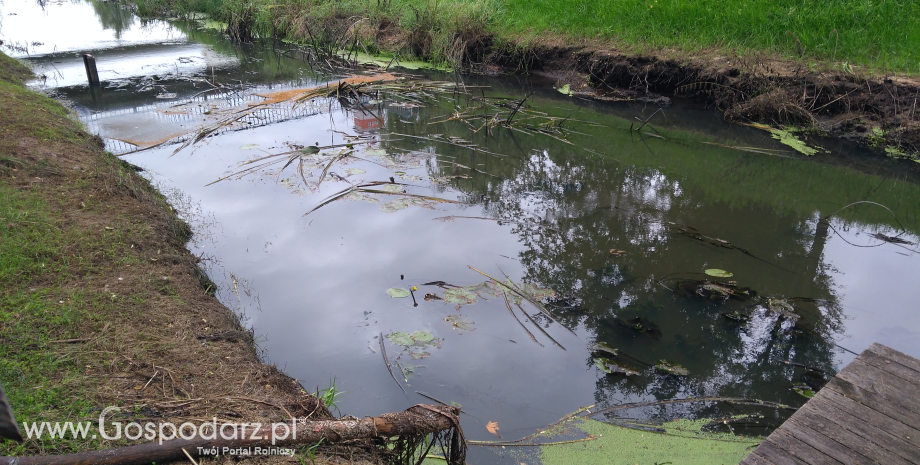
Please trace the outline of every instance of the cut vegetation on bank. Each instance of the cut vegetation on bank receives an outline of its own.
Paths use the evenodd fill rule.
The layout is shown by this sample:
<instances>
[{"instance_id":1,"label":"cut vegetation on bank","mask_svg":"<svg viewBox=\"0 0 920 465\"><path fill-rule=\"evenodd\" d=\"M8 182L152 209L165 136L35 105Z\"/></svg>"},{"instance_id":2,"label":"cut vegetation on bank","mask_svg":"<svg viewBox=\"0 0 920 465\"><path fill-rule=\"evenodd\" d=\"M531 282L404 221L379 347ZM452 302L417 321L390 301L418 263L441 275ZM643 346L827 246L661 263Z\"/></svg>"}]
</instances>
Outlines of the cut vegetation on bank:
<instances>
[{"instance_id":1,"label":"cut vegetation on bank","mask_svg":"<svg viewBox=\"0 0 920 465\"><path fill-rule=\"evenodd\" d=\"M298 382L260 361L250 333L241 327L236 316L213 297L214 287L185 247L191 231L155 190L128 165L102 150L101 140L84 132L65 107L49 98L26 89L22 81L32 73L17 61L0 53L0 203L0 377L21 428L36 422L96 422L103 407L119 406L122 412L108 416L113 421L201 423L217 416L221 421L266 423L291 420L289 415L320 420L333 418L325 402L303 391ZM127 441L105 441L100 437L53 439L46 434L40 439L0 443L0 455L49 455L119 447ZM345 455L362 456L361 450L344 450Z\"/></svg>"},{"instance_id":2,"label":"cut vegetation on bank","mask_svg":"<svg viewBox=\"0 0 920 465\"><path fill-rule=\"evenodd\" d=\"M816 2L751 0L715 1L672 0L572 2L557 0L524 1L514 0L384 0L379 2L312 0L137 0L140 14L187 16L200 11L224 23L231 38L246 41L258 36L283 38L325 52L348 48L388 55L396 59L415 58L476 72L540 72L556 77L558 87L573 95L612 100L644 100L666 105L670 96L692 97L711 103L733 121L792 126L856 140L890 156L917 160L920 149L920 80L920 29L913 23L920 14L920 3L901 0Z\"/></svg>"}]
</instances>

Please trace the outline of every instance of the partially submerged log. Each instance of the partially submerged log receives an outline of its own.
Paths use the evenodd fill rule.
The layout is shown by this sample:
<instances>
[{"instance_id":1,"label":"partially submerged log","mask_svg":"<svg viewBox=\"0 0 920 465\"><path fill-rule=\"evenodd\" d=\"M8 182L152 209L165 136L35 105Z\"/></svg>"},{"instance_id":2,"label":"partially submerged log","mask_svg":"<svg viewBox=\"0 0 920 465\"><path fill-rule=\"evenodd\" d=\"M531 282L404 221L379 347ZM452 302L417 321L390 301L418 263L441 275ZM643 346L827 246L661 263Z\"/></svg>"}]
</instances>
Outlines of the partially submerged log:
<instances>
[{"instance_id":1,"label":"partially submerged log","mask_svg":"<svg viewBox=\"0 0 920 465\"><path fill-rule=\"evenodd\" d=\"M354 440L378 438L415 439L408 441L414 444L422 443L421 439L430 434L441 435L448 433L445 441L441 441L450 464L463 464L466 448L459 422L459 409L447 406L416 405L402 412L384 414L378 417L307 421L290 420L286 423L258 428L241 424L225 429L219 425L217 434L206 433L204 437L198 436L187 439L180 438L153 442L113 449L54 456L12 457L0 457L0 465L119 465L160 463L206 455L204 450L221 452L225 447L233 449L283 447L290 446L337 443Z\"/></svg>"}]
</instances>

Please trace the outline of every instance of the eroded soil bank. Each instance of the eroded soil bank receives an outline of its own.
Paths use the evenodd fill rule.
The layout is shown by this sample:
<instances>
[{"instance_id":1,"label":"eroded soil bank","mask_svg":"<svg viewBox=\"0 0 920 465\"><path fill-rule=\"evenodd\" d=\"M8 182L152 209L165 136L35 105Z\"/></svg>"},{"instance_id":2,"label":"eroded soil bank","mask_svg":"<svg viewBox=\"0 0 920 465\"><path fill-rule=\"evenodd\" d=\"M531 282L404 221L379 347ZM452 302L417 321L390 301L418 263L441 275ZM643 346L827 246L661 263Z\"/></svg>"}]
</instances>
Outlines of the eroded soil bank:
<instances>
[{"instance_id":1,"label":"eroded soil bank","mask_svg":"<svg viewBox=\"0 0 920 465\"><path fill-rule=\"evenodd\" d=\"M20 426L46 421L96 422L103 408L118 405L122 412L109 414L110 421L197 423L216 417L222 421L267 423L297 417L316 419L333 418L324 402L303 390L297 381L261 361L251 333L240 325L238 317L213 296L214 287L185 246L191 230L135 168L102 150L102 140L85 132L60 103L23 87L32 72L16 61L0 53L0 200L0 376ZM130 441L109 441L97 437L54 439L46 435L20 444L4 440L0 455L48 455L118 447ZM356 460L365 455L357 448L326 449L333 464L335 451Z\"/></svg>"},{"instance_id":2,"label":"eroded soil bank","mask_svg":"<svg viewBox=\"0 0 920 465\"><path fill-rule=\"evenodd\" d=\"M796 58L780 57L777 53L701 46L693 51L637 46L604 39L579 39L550 32L531 31L518 37L501 30L497 3L469 2L436 2L426 5L381 3L321 2L288 3L266 6L257 2L243 4L235 1L201 2L194 0L139 0L140 14L149 15L188 16L201 11L226 24L226 32L232 40L247 41L258 36L286 39L309 48L321 64L334 51L351 49L383 54L390 63L412 58L449 66L466 72L490 74L541 73L556 79L556 87L574 96L618 101L638 100L666 106L672 98L693 98L719 109L729 121L790 127L858 142L887 156L920 162L920 82L913 76L873 71L867 66L809 56L801 42L790 42L799 49ZM800 39L788 30L790 41Z\"/></svg>"},{"instance_id":3,"label":"eroded soil bank","mask_svg":"<svg viewBox=\"0 0 920 465\"><path fill-rule=\"evenodd\" d=\"M486 57L497 66L486 65L476 69L498 72L514 70L525 64L527 70L547 74L557 79L556 88L569 90L573 95L605 100L638 100L667 106L672 98L692 98L713 106L723 113L727 120L738 123L762 123L774 126L789 126L854 141L896 158L920 161L920 111L917 107L920 84L916 79L900 76L864 75L812 67L805 63L758 56L720 55L714 52L694 57L675 57L670 54L640 55L621 53L591 45L581 46L541 46L528 50L526 57L512 57L494 52Z\"/></svg>"}]
</instances>

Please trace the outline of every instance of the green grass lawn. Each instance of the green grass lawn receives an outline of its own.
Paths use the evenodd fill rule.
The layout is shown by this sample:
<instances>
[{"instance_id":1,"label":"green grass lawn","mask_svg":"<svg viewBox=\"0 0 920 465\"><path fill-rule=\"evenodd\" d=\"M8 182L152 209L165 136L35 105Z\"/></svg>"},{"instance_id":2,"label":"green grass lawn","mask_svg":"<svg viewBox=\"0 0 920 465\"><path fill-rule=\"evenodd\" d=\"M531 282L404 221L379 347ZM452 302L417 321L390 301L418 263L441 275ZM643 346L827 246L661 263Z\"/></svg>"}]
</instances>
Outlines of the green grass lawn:
<instances>
[{"instance_id":1,"label":"green grass lawn","mask_svg":"<svg viewBox=\"0 0 920 465\"><path fill-rule=\"evenodd\" d=\"M712 47L747 50L762 50L790 56L802 56L870 65L880 71L920 73L920 2L913 0L670 0L502 0L502 9L495 20L496 29L508 37L534 32L550 31L564 35L612 40L627 46L670 47L686 50Z\"/></svg>"}]
</instances>

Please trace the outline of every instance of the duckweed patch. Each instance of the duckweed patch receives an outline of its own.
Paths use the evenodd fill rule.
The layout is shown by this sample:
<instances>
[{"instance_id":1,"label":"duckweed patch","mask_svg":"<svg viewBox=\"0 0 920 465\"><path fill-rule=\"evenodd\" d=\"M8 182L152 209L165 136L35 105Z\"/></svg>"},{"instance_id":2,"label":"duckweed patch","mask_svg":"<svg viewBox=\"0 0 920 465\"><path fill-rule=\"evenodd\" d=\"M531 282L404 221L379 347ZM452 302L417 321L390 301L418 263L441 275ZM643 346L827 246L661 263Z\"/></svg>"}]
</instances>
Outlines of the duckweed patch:
<instances>
[{"instance_id":1,"label":"duckweed patch","mask_svg":"<svg viewBox=\"0 0 920 465\"><path fill-rule=\"evenodd\" d=\"M676 420L659 426L665 433L657 433L613 425L593 420L578 418L568 425L566 435L574 433L596 438L587 441L541 447L540 457L544 465L598 464L660 464L689 465L738 464L759 443L761 438L738 436L728 434L703 432L703 428L711 420Z\"/></svg>"}]
</instances>

